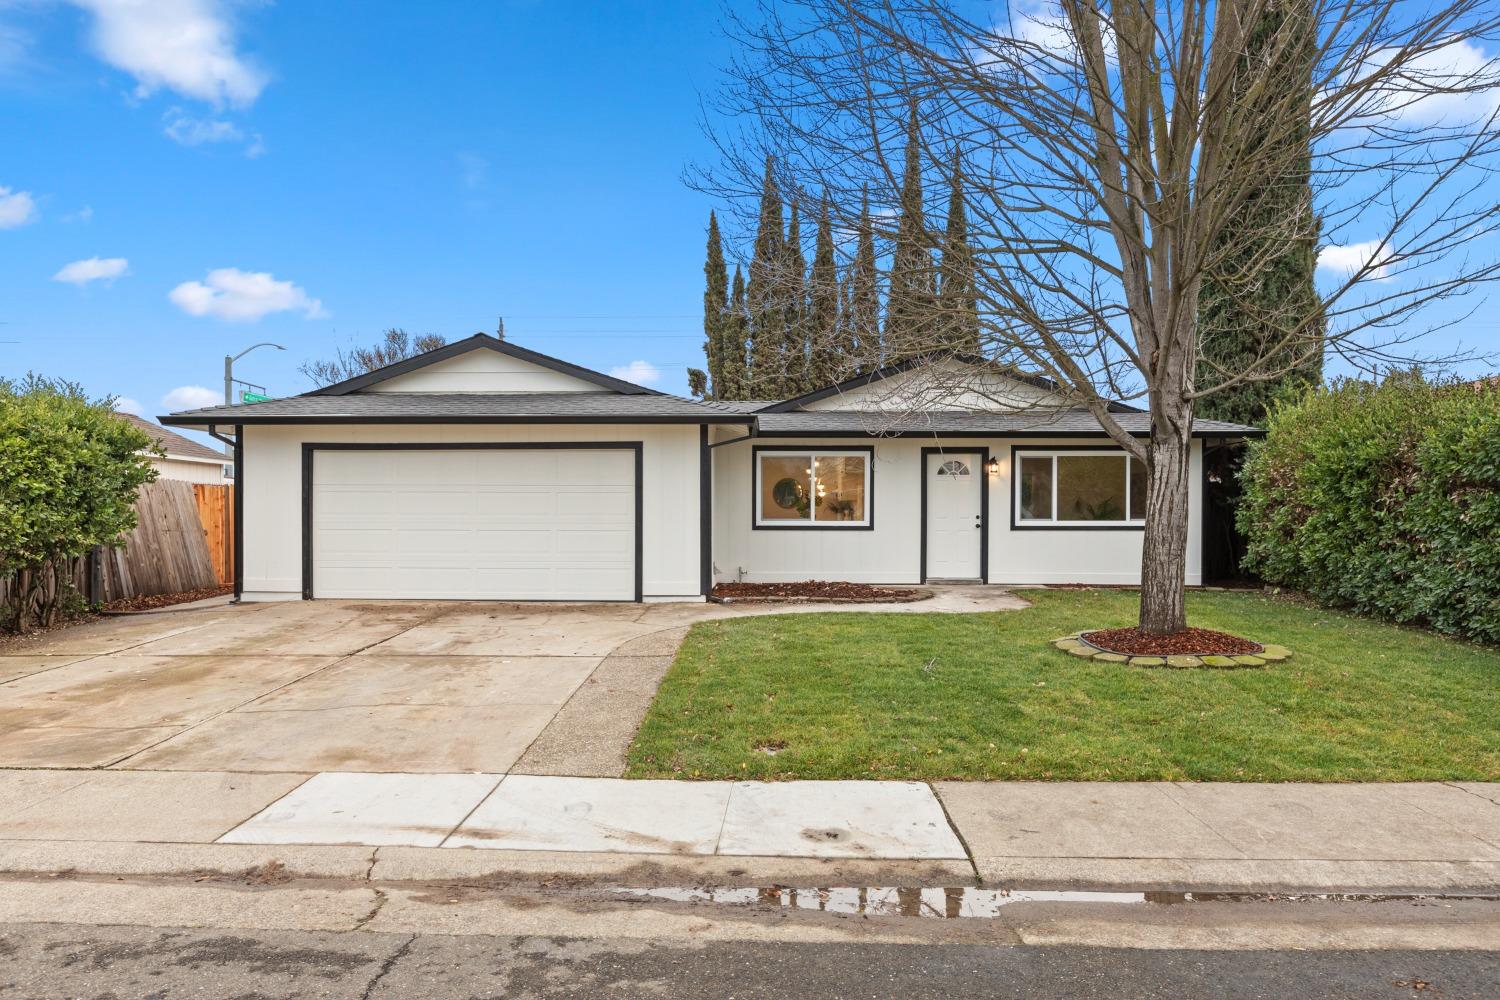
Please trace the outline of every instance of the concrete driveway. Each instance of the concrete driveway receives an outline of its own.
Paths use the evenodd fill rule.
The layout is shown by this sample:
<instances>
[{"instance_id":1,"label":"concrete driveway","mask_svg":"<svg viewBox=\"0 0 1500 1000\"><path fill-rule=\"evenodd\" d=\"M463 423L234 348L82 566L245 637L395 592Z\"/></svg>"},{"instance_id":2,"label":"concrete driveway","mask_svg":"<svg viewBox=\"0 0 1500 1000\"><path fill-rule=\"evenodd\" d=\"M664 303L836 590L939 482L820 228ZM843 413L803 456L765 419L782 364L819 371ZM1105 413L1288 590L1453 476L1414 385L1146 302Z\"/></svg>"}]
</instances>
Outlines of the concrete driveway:
<instances>
[{"instance_id":1,"label":"concrete driveway","mask_svg":"<svg viewBox=\"0 0 1500 1000\"><path fill-rule=\"evenodd\" d=\"M318 601L216 608L107 619L0 651L0 768L115 768L149 770L261 772L510 772L536 743L534 773L619 774L624 749L688 625L706 618L832 608L686 604L516 604ZM889 610L983 610L1022 604L1002 589L977 588ZM538 739L571 700L575 703L544 739Z\"/></svg>"}]
</instances>

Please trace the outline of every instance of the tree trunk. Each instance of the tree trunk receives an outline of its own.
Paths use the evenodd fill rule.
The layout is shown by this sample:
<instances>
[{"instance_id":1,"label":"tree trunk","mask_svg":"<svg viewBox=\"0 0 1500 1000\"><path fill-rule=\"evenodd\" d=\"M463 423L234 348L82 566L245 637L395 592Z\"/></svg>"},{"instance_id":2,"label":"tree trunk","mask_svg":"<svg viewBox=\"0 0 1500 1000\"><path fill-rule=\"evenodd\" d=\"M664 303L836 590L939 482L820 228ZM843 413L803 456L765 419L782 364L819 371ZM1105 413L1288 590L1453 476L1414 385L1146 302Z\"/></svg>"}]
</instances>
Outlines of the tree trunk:
<instances>
[{"instance_id":1,"label":"tree trunk","mask_svg":"<svg viewBox=\"0 0 1500 1000\"><path fill-rule=\"evenodd\" d=\"M1186 419L1155 421L1149 447L1150 457L1143 543L1139 629L1151 635L1169 634L1186 628L1185 601L1185 580L1189 517L1190 415Z\"/></svg>"}]
</instances>

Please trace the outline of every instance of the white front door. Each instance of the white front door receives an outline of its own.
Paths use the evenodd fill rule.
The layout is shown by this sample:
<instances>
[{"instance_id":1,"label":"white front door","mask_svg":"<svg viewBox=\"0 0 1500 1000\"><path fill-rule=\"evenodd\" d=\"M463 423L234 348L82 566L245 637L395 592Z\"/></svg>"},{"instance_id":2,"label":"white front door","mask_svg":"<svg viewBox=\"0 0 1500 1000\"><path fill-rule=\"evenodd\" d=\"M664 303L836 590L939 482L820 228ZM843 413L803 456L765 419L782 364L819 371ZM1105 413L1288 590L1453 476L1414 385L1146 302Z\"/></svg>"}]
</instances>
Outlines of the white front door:
<instances>
[{"instance_id":1,"label":"white front door","mask_svg":"<svg viewBox=\"0 0 1500 1000\"><path fill-rule=\"evenodd\" d=\"M927 579L946 580L977 580L981 578L983 469L981 453L976 452L927 453L924 474L926 478L925 571Z\"/></svg>"}]
</instances>

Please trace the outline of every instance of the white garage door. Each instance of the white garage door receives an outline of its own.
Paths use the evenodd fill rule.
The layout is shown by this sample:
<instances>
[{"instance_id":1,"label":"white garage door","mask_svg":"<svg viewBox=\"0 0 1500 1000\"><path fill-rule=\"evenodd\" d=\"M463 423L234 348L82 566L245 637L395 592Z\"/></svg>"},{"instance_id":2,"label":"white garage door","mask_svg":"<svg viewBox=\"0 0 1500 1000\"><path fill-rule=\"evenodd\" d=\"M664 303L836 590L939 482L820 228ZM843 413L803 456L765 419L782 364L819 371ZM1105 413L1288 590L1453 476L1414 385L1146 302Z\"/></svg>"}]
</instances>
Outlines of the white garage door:
<instances>
[{"instance_id":1,"label":"white garage door","mask_svg":"<svg viewBox=\"0 0 1500 1000\"><path fill-rule=\"evenodd\" d=\"M314 450L312 474L312 594L316 597L555 600L635 600L635 452L631 449L564 450L545 449L385 450Z\"/></svg>"}]
</instances>

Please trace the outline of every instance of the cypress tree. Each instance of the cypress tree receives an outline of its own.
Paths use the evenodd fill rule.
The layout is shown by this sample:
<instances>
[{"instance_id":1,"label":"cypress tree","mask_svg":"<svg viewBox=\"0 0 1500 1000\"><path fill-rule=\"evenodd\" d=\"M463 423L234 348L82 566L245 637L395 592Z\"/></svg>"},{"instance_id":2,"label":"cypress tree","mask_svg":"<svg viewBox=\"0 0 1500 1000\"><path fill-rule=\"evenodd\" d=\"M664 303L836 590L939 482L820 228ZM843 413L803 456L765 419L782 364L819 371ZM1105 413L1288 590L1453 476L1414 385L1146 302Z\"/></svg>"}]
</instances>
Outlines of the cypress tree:
<instances>
[{"instance_id":1,"label":"cypress tree","mask_svg":"<svg viewBox=\"0 0 1500 1000\"><path fill-rule=\"evenodd\" d=\"M1214 261L1200 289L1198 384L1204 387L1252 368L1262 371L1287 370L1276 379L1244 382L1201 398L1195 410L1202 417L1263 426L1270 403L1279 394L1319 383L1322 376L1322 352L1301 361L1311 335L1322 336L1323 320L1314 281L1320 223L1313 209L1311 179L1310 115L1316 42L1309 0L1269 0L1258 23L1248 34L1235 80L1240 93L1233 106L1247 116L1246 133L1265 137L1260 147L1246 149L1247 162L1264 161L1267 167L1266 184L1252 193L1228 224L1216 253L1230 258ZM1299 333L1290 345L1279 350L1275 346L1309 317L1315 317L1317 330ZM1267 87L1265 65L1270 59L1286 69ZM1273 121L1290 107L1294 107L1293 120ZM1288 87L1300 92L1294 105L1287 102Z\"/></svg>"},{"instance_id":2,"label":"cypress tree","mask_svg":"<svg viewBox=\"0 0 1500 1000\"><path fill-rule=\"evenodd\" d=\"M721 398L724 388L724 331L728 306L728 285L720 233L715 213L711 211L708 229L706 260L704 268L705 280L703 327L705 336L704 349L707 362L706 384L703 392L694 393L704 398Z\"/></svg>"},{"instance_id":3,"label":"cypress tree","mask_svg":"<svg viewBox=\"0 0 1500 1000\"><path fill-rule=\"evenodd\" d=\"M774 175L774 157L766 157L757 231L747 285L747 306L749 319L750 367L747 394L755 398L774 398L780 390L782 382L781 354L784 348L786 312L781 298L783 283L779 275L784 267L785 247L781 196Z\"/></svg>"},{"instance_id":4,"label":"cypress tree","mask_svg":"<svg viewBox=\"0 0 1500 1000\"><path fill-rule=\"evenodd\" d=\"M750 331L746 284L741 268L737 265L733 277L728 307L722 330L721 369L724 388L718 399L753 399L748 382L747 347Z\"/></svg>"},{"instance_id":5,"label":"cypress tree","mask_svg":"<svg viewBox=\"0 0 1500 1000\"><path fill-rule=\"evenodd\" d=\"M830 205L825 193L820 212L810 284L809 357L809 375L804 392L837 382L841 359L838 352L840 291L833 237Z\"/></svg>"},{"instance_id":6,"label":"cypress tree","mask_svg":"<svg viewBox=\"0 0 1500 1000\"><path fill-rule=\"evenodd\" d=\"M977 355L981 349L977 302L974 252L969 240L960 160L955 152L947 222L940 268L941 286L939 300L942 334L941 343L956 351Z\"/></svg>"},{"instance_id":7,"label":"cypress tree","mask_svg":"<svg viewBox=\"0 0 1500 1000\"><path fill-rule=\"evenodd\" d=\"M868 194L863 199L854 261L849 276L849 301L845 348L848 358L856 359L860 374L879 368L886 360L881 337L880 307L881 291Z\"/></svg>"},{"instance_id":8,"label":"cypress tree","mask_svg":"<svg viewBox=\"0 0 1500 1000\"><path fill-rule=\"evenodd\" d=\"M892 264L885 333L885 346L889 362L930 347L936 303L933 265L924 218L920 131L916 106L914 102L910 110L903 176L900 193L900 211Z\"/></svg>"},{"instance_id":9,"label":"cypress tree","mask_svg":"<svg viewBox=\"0 0 1500 1000\"><path fill-rule=\"evenodd\" d=\"M809 314L806 282L806 262L801 243L799 208L794 200L791 205L790 218L781 273L782 286L780 295L785 309L784 341L781 353L783 375L778 394L787 398L803 393L808 382L809 348Z\"/></svg>"}]
</instances>

